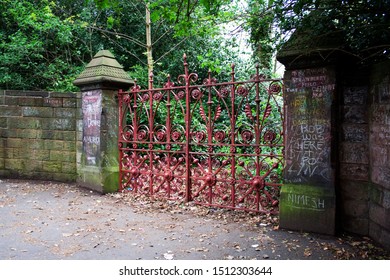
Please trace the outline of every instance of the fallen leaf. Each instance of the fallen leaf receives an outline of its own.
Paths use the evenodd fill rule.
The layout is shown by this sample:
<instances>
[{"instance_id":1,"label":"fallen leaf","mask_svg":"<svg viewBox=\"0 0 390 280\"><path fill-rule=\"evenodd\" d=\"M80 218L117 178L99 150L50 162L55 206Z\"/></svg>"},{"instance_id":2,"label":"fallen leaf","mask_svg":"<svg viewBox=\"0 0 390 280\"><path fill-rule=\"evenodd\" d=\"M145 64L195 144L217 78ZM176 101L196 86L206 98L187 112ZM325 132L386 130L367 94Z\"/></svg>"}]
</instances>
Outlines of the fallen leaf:
<instances>
[{"instance_id":1,"label":"fallen leaf","mask_svg":"<svg viewBox=\"0 0 390 280\"><path fill-rule=\"evenodd\" d=\"M164 258L167 260L172 260L174 258L174 254L170 253L164 253Z\"/></svg>"},{"instance_id":2,"label":"fallen leaf","mask_svg":"<svg viewBox=\"0 0 390 280\"><path fill-rule=\"evenodd\" d=\"M310 248L306 248L304 251L304 256L307 257L311 256L312 253Z\"/></svg>"}]
</instances>

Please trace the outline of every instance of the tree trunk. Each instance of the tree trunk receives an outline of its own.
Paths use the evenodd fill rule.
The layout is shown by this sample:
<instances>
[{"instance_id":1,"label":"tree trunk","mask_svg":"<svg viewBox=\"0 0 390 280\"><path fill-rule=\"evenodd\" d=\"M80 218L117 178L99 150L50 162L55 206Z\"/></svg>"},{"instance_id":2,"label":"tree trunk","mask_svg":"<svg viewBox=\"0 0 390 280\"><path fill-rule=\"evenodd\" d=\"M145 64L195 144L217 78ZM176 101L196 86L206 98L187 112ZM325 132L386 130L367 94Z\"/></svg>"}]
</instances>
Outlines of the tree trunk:
<instances>
[{"instance_id":1,"label":"tree trunk","mask_svg":"<svg viewBox=\"0 0 390 280\"><path fill-rule=\"evenodd\" d=\"M149 3L147 3L146 6L146 51L147 59L148 71L149 75L152 71L153 73L153 64L152 49L151 30L151 23L150 14Z\"/></svg>"}]
</instances>

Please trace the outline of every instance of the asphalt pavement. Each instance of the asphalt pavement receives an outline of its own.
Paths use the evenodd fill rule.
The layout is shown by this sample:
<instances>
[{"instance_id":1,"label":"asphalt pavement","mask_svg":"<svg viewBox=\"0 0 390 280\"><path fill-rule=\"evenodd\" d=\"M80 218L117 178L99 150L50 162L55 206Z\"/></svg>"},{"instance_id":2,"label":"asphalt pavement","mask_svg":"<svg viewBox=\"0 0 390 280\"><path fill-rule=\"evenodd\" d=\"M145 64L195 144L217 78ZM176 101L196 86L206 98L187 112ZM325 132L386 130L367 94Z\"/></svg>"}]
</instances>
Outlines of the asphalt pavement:
<instances>
[{"instance_id":1,"label":"asphalt pavement","mask_svg":"<svg viewBox=\"0 0 390 280\"><path fill-rule=\"evenodd\" d=\"M74 184L38 181L0 179L0 260L56 260L60 259L73 260L196 260L251 260L255 259L286 260L384 259L389 259L389 255L368 238L348 235L330 236L278 229L277 217L209 208L190 204L180 204L164 201L149 200L144 197L135 197L130 194L112 194L104 195L81 188Z\"/></svg>"}]
</instances>

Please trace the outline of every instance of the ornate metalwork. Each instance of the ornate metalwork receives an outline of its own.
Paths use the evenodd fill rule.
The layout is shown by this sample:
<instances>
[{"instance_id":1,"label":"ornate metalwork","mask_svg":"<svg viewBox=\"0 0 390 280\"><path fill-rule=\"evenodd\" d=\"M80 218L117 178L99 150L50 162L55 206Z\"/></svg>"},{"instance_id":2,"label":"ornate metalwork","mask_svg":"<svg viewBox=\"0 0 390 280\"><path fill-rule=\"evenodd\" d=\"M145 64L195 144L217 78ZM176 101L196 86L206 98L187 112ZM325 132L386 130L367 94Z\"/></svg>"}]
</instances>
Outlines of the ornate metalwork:
<instances>
[{"instance_id":1,"label":"ornate metalwork","mask_svg":"<svg viewBox=\"0 0 390 280\"><path fill-rule=\"evenodd\" d=\"M120 120L119 142L120 158L120 191L127 191L172 199L177 199L205 205L260 212L273 213L278 211L279 190L282 183L282 169L284 165L283 152L283 97L281 80L265 79L256 67L256 73L249 81L235 82L234 64L232 66L231 81L220 83L209 74L202 84L196 84L198 77L196 73L189 73L186 57L184 56L184 74L179 76L177 84L168 79L163 88L153 88L153 75L150 75L149 89L142 90L136 83L129 92L119 92Z\"/></svg>"}]
</instances>

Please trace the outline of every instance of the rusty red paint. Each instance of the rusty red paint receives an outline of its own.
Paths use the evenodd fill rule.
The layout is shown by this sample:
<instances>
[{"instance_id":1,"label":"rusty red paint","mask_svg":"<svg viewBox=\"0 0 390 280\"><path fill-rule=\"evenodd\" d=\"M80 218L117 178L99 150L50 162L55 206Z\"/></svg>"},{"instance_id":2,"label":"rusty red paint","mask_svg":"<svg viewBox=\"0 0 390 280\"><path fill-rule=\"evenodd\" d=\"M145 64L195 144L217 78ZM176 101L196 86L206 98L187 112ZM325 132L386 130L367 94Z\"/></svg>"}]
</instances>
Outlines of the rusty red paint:
<instances>
[{"instance_id":1,"label":"rusty red paint","mask_svg":"<svg viewBox=\"0 0 390 280\"><path fill-rule=\"evenodd\" d=\"M235 81L235 68L232 64L231 81L220 83L209 73L203 84L196 84L198 77L196 73L189 73L186 57L184 57L184 74L179 76L177 84L173 83L169 76L163 88L154 88L153 75L149 76L149 89L142 90L136 83L129 92L119 91L119 110L120 190L186 201L193 201L198 204L251 211L273 213L278 212L278 201L282 175L279 167L284 166L283 149L283 125L282 84L281 80L267 79L260 75L257 67L255 76L249 81Z\"/></svg>"}]
</instances>

